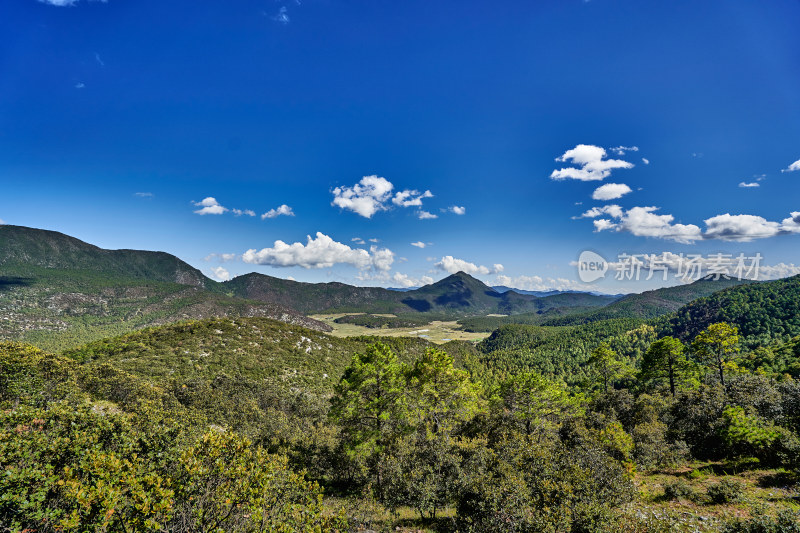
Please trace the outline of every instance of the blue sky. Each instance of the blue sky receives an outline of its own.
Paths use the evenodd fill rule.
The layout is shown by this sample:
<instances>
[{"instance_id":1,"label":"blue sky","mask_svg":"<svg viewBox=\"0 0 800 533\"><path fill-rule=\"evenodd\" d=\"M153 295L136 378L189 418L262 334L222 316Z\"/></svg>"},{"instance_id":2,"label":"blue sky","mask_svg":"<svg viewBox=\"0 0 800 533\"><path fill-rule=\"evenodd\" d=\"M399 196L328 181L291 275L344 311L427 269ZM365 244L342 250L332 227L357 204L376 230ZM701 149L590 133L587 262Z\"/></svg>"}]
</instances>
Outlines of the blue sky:
<instances>
[{"instance_id":1,"label":"blue sky","mask_svg":"<svg viewBox=\"0 0 800 533\"><path fill-rule=\"evenodd\" d=\"M173 253L210 275L233 276L252 271L300 280L395 286L425 283L462 267L487 282L526 288L589 288L608 292L645 290L664 282L604 279L584 285L574 264L582 250L593 250L613 262L621 254L762 254L765 276L800 273L800 167L800 117L800 6L797 2L548 0L540 2L269 0L187 2L180 0L8 0L0 8L0 220L9 223L61 231L106 248L158 249Z\"/></svg>"}]
</instances>

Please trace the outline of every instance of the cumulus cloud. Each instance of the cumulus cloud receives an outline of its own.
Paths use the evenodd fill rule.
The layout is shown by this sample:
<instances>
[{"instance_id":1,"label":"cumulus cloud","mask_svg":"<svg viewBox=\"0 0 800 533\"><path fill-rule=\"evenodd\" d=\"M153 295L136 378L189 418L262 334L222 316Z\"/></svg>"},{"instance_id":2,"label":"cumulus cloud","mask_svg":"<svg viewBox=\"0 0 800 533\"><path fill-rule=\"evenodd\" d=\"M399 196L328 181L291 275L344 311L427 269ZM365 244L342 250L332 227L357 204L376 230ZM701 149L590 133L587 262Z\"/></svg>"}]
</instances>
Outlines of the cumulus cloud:
<instances>
[{"instance_id":1,"label":"cumulus cloud","mask_svg":"<svg viewBox=\"0 0 800 533\"><path fill-rule=\"evenodd\" d=\"M788 168L782 170L782 172L785 172L800 171L800 160L798 160L791 164L790 164Z\"/></svg>"},{"instance_id":2,"label":"cumulus cloud","mask_svg":"<svg viewBox=\"0 0 800 533\"><path fill-rule=\"evenodd\" d=\"M657 214L658 207L636 207L626 210L617 205L609 205L590 209L577 218L596 218L593 222L596 232L611 230L616 231L625 231L637 236L660 238L686 244L702 239L715 239L727 241L747 242L757 239L773 237L779 235L800 233L800 211L790 213L790 217L784 219L780 222L770 221L760 216L743 214L739 215L723 214L704 220L706 228L704 232L695 224L675 224L673 215L667 214ZM605 215L612 218L597 218Z\"/></svg>"},{"instance_id":3,"label":"cumulus cloud","mask_svg":"<svg viewBox=\"0 0 800 533\"><path fill-rule=\"evenodd\" d=\"M593 192L592 197L595 200L599 200L603 201L612 200L620 198L626 194L632 192L631 188L625 184L609 183L599 187Z\"/></svg>"},{"instance_id":4,"label":"cumulus cloud","mask_svg":"<svg viewBox=\"0 0 800 533\"><path fill-rule=\"evenodd\" d=\"M434 219L438 218L438 215L429 212L424 210L419 210L417 213L418 218L421 220L430 219Z\"/></svg>"},{"instance_id":5,"label":"cumulus cloud","mask_svg":"<svg viewBox=\"0 0 800 533\"><path fill-rule=\"evenodd\" d=\"M306 244L298 242L288 244L280 240L274 242L273 247L260 250L250 249L243 254L242 258L245 263L285 267L300 266L307 269L316 268L329 268L338 264L347 264L360 269L374 269L382 271L389 270L394 260L394 253L390 250L372 246L369 251L362 249L355 249L345 244L336 241L321 232L317 232L315 239L308 235Z\"/></svg>"},{"instance_id":6,"label":"cumulus cloud","mask_svg":"<svg viewBox=\"0 0 800 533\"><path fill-rule=\"evenodd\" d=\"M394 282L404 288L417 287L432 284L434 280L429 276L422 276L419 278L413 278L405 274L395 272L391 279Z\"/></svg>"},{"instance_id":7,"label":"cumulus cloud","mask_svg":"<svg viewBox=\"0 0 800 533\"><path fill-rule=\"evenodd\" d=\"M216 267L210 268L213 274L218 280L223 281L227 281L231 279L230 273L224 267L218 266L220 267Z\"/></svg>"},{"instance_id":8,"label":"cumulus cloud","mask_svg":"<svg viewBox=\"0 0 800 533\"><path fill-rule=\"evenodd\" d=\"M239 209L232 209L232 213L236 216L240 216L244 215L252 217L256 217L256 213L252 210L248 209L243 210Z\"/></svg>"},{"instance_id":9,"label":"cumulus cloud","mask_svg":"<svg viewBox=\"0 0 800 533\"><path fill-rule=\"evenodd\" d=\"M405 191L400 191L395 194L392 200L393 204L403 207L422 206L422 200L426 198L430 198L434 196L429 189L421 193L416 190L403 190Z\"/></svg>"},{"instance_id":10,"label":"cumulus cloud","mask_svg":"<svg viewBox=\"0 0 800 533\"><path fill-rule=\"evenodd\" d=\"M219 202L213 197L208 197L199 202L195 202L194 205L202 208L193 212L200 215L220 215L230 210L217 203Z\"/></svg>"},{"instance_id":11,"label":"cumulus cloud","mask_svg":"<svg viewBox=\"0 0 800 533\"><path fill-rule=\"evenodd\" d=\"M292 208L285 204L283 204L278 207L270 210L261 215L262 220L275 218L279 216L295 216Z\"/></svg>"},{"instance_id":12,"label":"cumulus cloud","mask_svg":"<svg viewBox=\"0 0 800 533\"><path fill-rule=\"evenodd\" d=\"M481 275L496 274L504 270L503 264L494 264L491 269L485 266L479 265L460 259L455 258L452 256L443 256L440 261L434 264L437 269L453 274L462 271L471 275Z\"/></svg>"},{"instance_id":13,"label":"cumulus cloud","mask_svg":"<svg viewBox=\"0 0 800 533\"><path fill-rule=\"evenodd\" d=\"M421 241L419 241L415 242L409 243L413 246L417 247L421 249L423 249L430 243L426 243Z\"/></svg>"},{"instance_id":14,"label":"cumulus cloud","mask_svg":"<svg viewBox=\"0 0 800 533\"><path fill-rule=\"evenodd\" d=\"M464 215L466 210L465 207L461 206L452 206L448 208L448 212L449 211L457 215Z\"/></svg>"},{"instance_id":15,"label":"cumulus cloud","mask_svg":"<svg viewBox=\"0 0 800 533\"><path fill-rule=\"evenodd\" d=\"M756 188L761 186L758 182L740 182L738 186L738 187L743 188Z\"/></svg>"},{"instance_id":16,"label":"cumulus cloud","mask_svg":"<svg viewBox=\"0 0 800 533\"><path fill-rule=\"evenodd\" d=\"M568 162L577 166L563 168L553 171L550 176L553 179L576 179L582 181L601 181L610 175L612 170L620 168L633 168L633 164L624 160L612 159L607 159L606 151L602 147L591 145L579 144L575 148L568 150L561 156L555 159L559 162Z\"/></svg>"},{"instance_id":17,"label":"cumulus cloud","mask_svg":"<svg viewBox=\"0 0 800 533\"><path fill-rule=\"evenodd\" d=\"M357 184L351 187L336 187L333 191L334 199L332 204L344 209L350 210L366 218L371 218L376 212L387 209L385 203L388 199L393 188L393 184L384 178L376 175L364 176Z\"/></svg>"},{"instance_id":18,"label":"cumulus cloud","mask_svg":"<svg viewBox=\"0 0 800 533\"><path fill-rule=\"evenodd\" d=\"M705 220L706 227L705 238L729 241L747 242L755 239L772 237L785 232L790 232L789 226L793 223L792 219L786 219L787 228L784 232L783 224L767 220L761 216L749 215L739 215L723 214Z\"/></svg>"},{"instance_id":19,"label":"cumulus cloud","mask_svg":"<svg viewBox=\"0 0 800 533\"><path fill-rule=\"evenodd\" d=\"M700 227L695 225L673 224L674 216L667 214L661 215L654 213L660 208L651 206L649 207L635 207L628 210L609 215L615 218L616 222L607 219L603 219L594 221L595 231L599 232L608 230L625 231L637 236L660 238L681 243L690 243L702 238Z\"/></svg>"}]
</instances>

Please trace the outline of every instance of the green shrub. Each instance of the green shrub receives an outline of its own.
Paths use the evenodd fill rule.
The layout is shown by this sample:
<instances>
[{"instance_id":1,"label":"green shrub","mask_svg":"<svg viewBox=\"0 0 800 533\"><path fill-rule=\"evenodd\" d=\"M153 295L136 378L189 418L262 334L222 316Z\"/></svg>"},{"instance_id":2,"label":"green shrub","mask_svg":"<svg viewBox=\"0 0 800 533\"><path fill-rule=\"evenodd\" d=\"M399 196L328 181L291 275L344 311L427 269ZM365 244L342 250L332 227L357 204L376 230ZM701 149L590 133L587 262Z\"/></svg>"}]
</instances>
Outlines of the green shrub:
<instances>
[{"instance_id":1,"label":"green shrub","mask_svg":"<svg viewBox=\"0 0 800 533\"><path fill-rule=\"evenodd\" d=\"M678 499L694 500L697 498L697 494L694 488L687 482L681 479L675 479L677 480L666 482L663 486L666 499L671 500L680 500Z\"/></svg>"},{"instance_id":2,"label":"green shrub","mask_svg":"<svg viewBox=\"0 0 800 533\"><path fill-rule=\"evenodd\" d=\"M744 491L744 484L740 481L726 478L718 483L711 485L707 491L709 497L712 503L717 504L725 504L738 502L742 500Z\"/></svg>"},{"instance_id":3,"label":"green shrub","mask_svg":"<svg viewBox=\"0 0 800 533\"><path fill-rule=\"evenodd\" d=\"M800 533L800 513L786 510L780 512L774 517L763 515L756 516L747 520L737 519L727 524L723 529L723 533Z\"/></svg>"}]
</instances>

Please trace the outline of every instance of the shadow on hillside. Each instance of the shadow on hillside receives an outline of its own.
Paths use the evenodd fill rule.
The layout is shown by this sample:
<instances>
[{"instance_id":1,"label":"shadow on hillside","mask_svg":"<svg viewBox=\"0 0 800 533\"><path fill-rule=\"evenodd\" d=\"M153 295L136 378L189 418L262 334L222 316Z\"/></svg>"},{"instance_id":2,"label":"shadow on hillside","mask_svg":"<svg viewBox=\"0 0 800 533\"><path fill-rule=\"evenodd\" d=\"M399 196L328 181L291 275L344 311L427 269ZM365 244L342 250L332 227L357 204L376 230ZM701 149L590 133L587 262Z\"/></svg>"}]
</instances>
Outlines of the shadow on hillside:
<instances>
[{"instance_id":1,"label":"shadow on hillside","mask_svg":"<svg viewBox=\"0 0 800 533\"><path fill-rule=\"evenodd\" d=\"M0 276L0 291L6 291L11 289L16 286L25 287L32 285L34 280L31 278L14 277L4 276Z\"/></svg>"},{"instance_id":2,"label":"shadow on hillside","mask_svg":"<svg viewBox=\"0 0 800 533\"><path fill-rule=\"evenodd\" d=\"M428 311L433 307L429 301L421 299L406 298L402 300L402 302L416 311L421 312L426 312Z\"/></svg>"}]
</instances>

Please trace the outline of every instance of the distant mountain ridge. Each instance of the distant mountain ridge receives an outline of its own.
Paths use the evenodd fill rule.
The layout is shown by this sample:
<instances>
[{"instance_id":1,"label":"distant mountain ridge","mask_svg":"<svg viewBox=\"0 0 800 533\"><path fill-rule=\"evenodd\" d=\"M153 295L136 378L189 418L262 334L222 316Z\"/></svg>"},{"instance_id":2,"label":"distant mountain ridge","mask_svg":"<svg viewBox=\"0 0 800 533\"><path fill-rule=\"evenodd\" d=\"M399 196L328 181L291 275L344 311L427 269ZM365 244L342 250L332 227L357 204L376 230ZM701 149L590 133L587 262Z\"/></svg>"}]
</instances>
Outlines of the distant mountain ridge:
<instances>
[{"instance_id":1,"label":"distant mountain ridge","mask_svg":"<svg viewBox=\"0 0 800 533\"><path fill-rule=\"evenodd\" d=\"M586 293L564 293L542 298L510 291L500 293L477 279L463 272L457 272L434 283L415 289L404 291L374 287L357 287L337 282L325 283L307 283L288 280L257 273L246 274L222 283L223 290L228 294L259 301L272 302L288 306L307 314L330 312L410 313L440 313L462 316L469 316L488 313L511 314L527 312L543 312L556 307L595 307L607 305L616 299L615 297L590 295Z\"/></svg>"}]
</instances>

